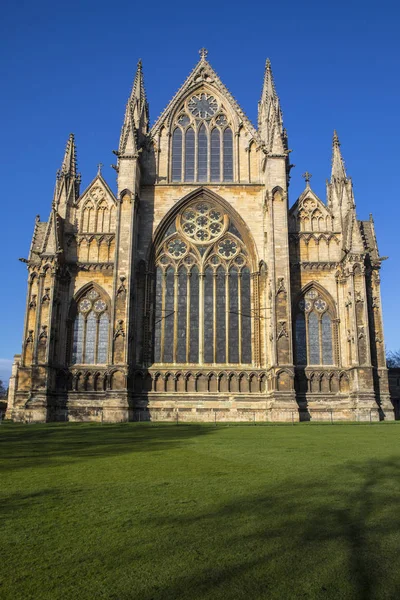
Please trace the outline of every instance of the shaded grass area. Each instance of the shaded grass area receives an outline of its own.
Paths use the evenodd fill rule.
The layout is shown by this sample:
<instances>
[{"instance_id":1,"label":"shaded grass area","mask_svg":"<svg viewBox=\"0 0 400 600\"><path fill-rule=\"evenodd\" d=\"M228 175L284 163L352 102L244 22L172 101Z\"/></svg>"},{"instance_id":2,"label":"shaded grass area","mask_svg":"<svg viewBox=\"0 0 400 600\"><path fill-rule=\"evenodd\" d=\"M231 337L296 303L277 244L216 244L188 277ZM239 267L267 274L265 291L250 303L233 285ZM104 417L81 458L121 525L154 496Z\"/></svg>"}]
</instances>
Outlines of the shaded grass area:
<instances>
[{"instance_id":1,"label":"shaded grass area","mask_svg":"<svg viewBox=\"0 0 400 600\"><path fill-rule=\"evenodd\" d=\"M3 423L0 428L0 599L102 599L125 600L305 598L393 599L400 595L400 428L399 424L349 425L300 425L283 427L213 427L209 425L141 424L98 425L94 424L22 425Z\"/></svg>"}]
</instances>

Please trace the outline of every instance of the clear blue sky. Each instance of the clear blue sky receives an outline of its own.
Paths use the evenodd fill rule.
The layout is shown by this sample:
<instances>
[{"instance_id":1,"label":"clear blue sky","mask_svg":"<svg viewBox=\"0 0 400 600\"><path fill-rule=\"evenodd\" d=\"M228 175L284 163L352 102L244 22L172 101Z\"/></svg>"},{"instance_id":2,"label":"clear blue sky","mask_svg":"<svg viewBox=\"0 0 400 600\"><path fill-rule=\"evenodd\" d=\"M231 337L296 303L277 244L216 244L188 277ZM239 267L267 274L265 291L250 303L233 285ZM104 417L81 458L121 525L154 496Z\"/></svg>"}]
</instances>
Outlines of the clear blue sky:
<instances>
[{"instance_id":1,"label":"clear blue sky","mask_svg":"<svg viewBox=\"0 0 400 600\"><path fill-rule=\"evenodd\" d=\"M1 132L0 165L2 182L0 332L0 378L9 374L9 360L20 351L25 301L27 270L17 259L28 255L35 215L48 219L56 171L60 165L68 133L75 132L83 189L95 175L97 162L105 163L104 176L115 189L115 172L108 166L116 160L111 151L117 147L124 110L138 58L142 59L152 122L157 117L198 60L198 48L206 46L209 60L252 121L255 122L266 56L270 57L295 163L290 190L291 205L304 188L303 171L311 171L313 190L325 201L325 180L330 174L332 129L338 129L348 173L353 179L359 219L365 219L373 212L381 255L389 256L382 269L382 287L387 349L400 348L399 303L400 294L398 185L400 116L399 47L399 6L396 2L344 1L305 1L228 3L138 2L73 1L63 4L48 1L8 3L3 4L0 31L2 93L0 97Z\"/></svg>"}]
</instances>

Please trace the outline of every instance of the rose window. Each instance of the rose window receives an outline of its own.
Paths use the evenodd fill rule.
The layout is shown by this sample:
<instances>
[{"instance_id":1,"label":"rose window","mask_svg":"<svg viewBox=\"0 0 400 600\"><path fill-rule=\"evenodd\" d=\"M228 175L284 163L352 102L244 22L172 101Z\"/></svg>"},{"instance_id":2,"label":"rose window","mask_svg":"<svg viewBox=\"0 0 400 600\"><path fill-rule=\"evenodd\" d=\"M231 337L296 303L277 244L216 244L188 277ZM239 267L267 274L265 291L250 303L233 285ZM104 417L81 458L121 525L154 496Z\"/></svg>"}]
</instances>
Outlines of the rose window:
<instances>
[{"instance_id":1,"label":"rose window","mask_svg":"<svg viewBox=\"0 0 400 600\"><path fill-rule=\"evenodd\" d=\"M93 307L95 311L99 313L104 311L105 310L107 306L105 302L102 300L98 300L94 303Z\"/></svg>"},{"instance_id":2,"label":"rose window","mask_svg":"<svg viewBox=\"0 0 400 600\"><path fill-rule=\"evenodd\" d=\"M218 250L219 254L225 258L229 258L233 256L237 253L238 249L238 246L236 242L232 239L228 238L229 239L222 240L218 245Z\"/></svg>"},{"instance_id":3,"label":"rose window","mask_svg":"<svg viewBox=\"0 0 400 600\"><path fill-rule=\"evenodd\" d=\"M92 305L90 301L86 298L87 299L82 300L79 305L79 309L83 312L88 312L91 308Z\"/></svg>"},{"instance_id":4,"label":"rose window","mask_svg":"<svg viewBox=\"0 0 400 600\"><path fill-rule=\"evenodd\" d=\"M215 240L225 231L225 219L223 213L207 202L197 202L185 210L178 219L181 226L181 230L186 237L198 243L204 243Z\"/></svg>"},{"instance_id":5,"label":"rose window","mask_svg":"<svg viewBox=\"0 0 400 600\"><path fill-rule=\"evenodd\" d=\"M319 298L314 302L314 306L317 311L322 312L327 308L327 305L325 301L324 301L320 298Z\"/></svg>"},{"instance_id":6,"label":"rose window","mask_svg":"<svg viewBox=\"0 0 400 600\"><path fill-rule=\"evenodd\" d=\"M169 254L175 258L178 258L184 255L187 249L187 245L182 240L175 238L175 239L169 242L167 247Z\"/></svg>"}]
</instances>

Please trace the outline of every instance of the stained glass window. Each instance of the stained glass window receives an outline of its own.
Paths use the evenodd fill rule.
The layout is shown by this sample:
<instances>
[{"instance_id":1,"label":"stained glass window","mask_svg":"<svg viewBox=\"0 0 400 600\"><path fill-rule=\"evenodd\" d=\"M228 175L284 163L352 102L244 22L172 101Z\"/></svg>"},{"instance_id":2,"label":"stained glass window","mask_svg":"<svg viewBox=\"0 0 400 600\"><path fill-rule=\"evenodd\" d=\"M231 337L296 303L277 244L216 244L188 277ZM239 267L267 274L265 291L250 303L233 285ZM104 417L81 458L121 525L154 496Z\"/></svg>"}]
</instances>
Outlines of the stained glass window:
<instances>
[{"instance_id":1,"label":"stained glass window","mask_svg":"<svg viewBox=\"0 0 400 600\"><path fill-rule=\"evenodd\" d=\"M211 182L219 182L221 177L220 174L220 132L218 128L214 128L211 133Z\"/></svg>"},{"instance_id":2,"label":"stained glass window","mask_svg":"<svg viewBox=\"0 0 400 600\"><path fill-rule=\"evenodd\" d=\"M155 331L154 336L155 358L156 362L161 362L161 330L163 325L162 304L163 270L159 267L157 267L156 274L155 306Z\"/></svg>"},{"instance_id":3,"label":"stained glass window","mask_svg":"<svg viewBox=\"0 0 400 600\"><path fill-rule=\"evenodd\" d=\"M238 271L233 268L229 271L229 363L239 363L239 334L238 327L239 329L238 306Z\"/></svg>"},{"instance_id":4,"label":"stained glass window","mask_svg":"<svg viewBox=\"0 0 400 600\"><path fill-rule=\"evenodd\" d=\"M187 182L194 181L195 152L195 135L193 129L189 128L186 132L185 137L185 181Z\"/></svg>"},{"instance_id":5,"label":"stained glass window","mask_svg":"<svg viewBox=\"0 0 400 600\"><path fill-rule=\"evenodd\" d=\"M109 320L107 312L107 304L96 290L92 289L77 303L77 313L75 317L72 332L72 347L71 360L73 364L106 364L108 357Z\"/></svg>"},{"instance_id":6,"label":"stained glass window","mask_svg":"<svg viewBox=\"0 0 400 600\"><path fill-rule=\"evenodd\" d=\"M181 266L178 276L178 313L177 317L178 321L177 340L177 362L182 363L186 363L186 343L187 321L187 269Z\"/></svg>"},{"instance_id":7,"label":"stained glass window","mask_svg":"<svg viewBox=\"0 0 400 600\"><path fill-rule=\"evenodd\" d=\"M332 321L329 311L328 303L320 296L318 290L311 288L298 303L295 330L295 352L297 364L301 365L305 364L316 365L330 365L334 364Z\"/></svg>"},{"instance_id":8,"label":"stained glass window","mask_svg":"<svg viewBox=\"0 0 400 600\"><path fill-rule=\"evenodd\" d=\"M241 360L242 363L251 363L251 307L250 284L250 272L247 266L242 270L241 285L241 349L242 353Z\"/></svg>"},{"instance_id":9,"label":"stained glass window","mask_svg":"<svg viewBox=\"0 0 400 600\"><path fill-rule=\"evenodd\" d=\"M172 149L172 181L182 181L182 132L180 128L176 128L173 134Z\"/></svg>"},{"instance_id":10,"label":"stained glass window","mask_svg":"<svg viewBox=\"0 0 400 600\"><path fill-rule=\"evenodd\" d=\"M84 327L85 323L84 317L82 313L78 313L74 323L73 341L72 364L79 364L82 362L83 354Z\"/></svg>"},{"instance_id":11,"label":"stained glass window","mask_svg":"<svg viewBox=\"0 0 400 600\"><path fill-rule=\"evenodd\" d=\"M213 315L213 271L211 267L207 267L205 271L204 286L204 361L207 363L213 363L213 322L214 324Z\"/></svg>"},{"instance_id":12,"label":"stained glass window","mask_svg":"<svg viewBox=\"0 0 400 600\"><path fill-rule=\"evenodd\" d=\"M94 313L91 311L87 318L86 329L85 354L85 364L93 364L95 359L96 332L97 326L96 328L97 322L96 317Z\"/></svg>"},{"instance_id":13,"label":"stained glass window","mask_svg":"<svg viewBox=\"0 0 400 600\"><path fill-rule=\"evenodd\" d=\"M189 363L197 363L199 358L199 270L195 265L190 273L190 340Z\"/></svg>"},{"instance_id":14,"label":"stained glass window","mask_svg":"<svg viewBox=\"0 0 400 600\"><path fill-rule=\"evenodd\" d=\"M228 182L233 181L233 142L232 129L228 128L224 131L223 138L223 181Z\"/></svg>"},{"instance_id":15,"label":"stained glass window","mask_svg":"<svg viewBox=\"0 0 400 600\"><path fill-rule=\"evenodd\" d=\"M166 273L166 282L165 305L164 319L165 323L164 338L164 362L173 362L173 352L174 330L174 292L175 274L173 268L169 267Z\"/></svg>"},{"instance_id":16,"label":"stained glass window","mask_svg":"<svg viewBox=\"0 0 400 600\"><path fill-rule=\"evenodd\" d=\"M98 341L98 345L97 364L103 364L107 363L108 340L109 330L109 320L107 314L103 313L100 318L99 322Z\"/></svg>"},{"instance_id":17,"label":"stained glass window","mask_svg":"<svg viewBox=\"0 0 400 600\"><path fill-rule=\"evenodd\" d=\"M332 339L332 328L331 319L329 314L325 313L321 319L322 327L322 355L323 359L322 363L325 365L329 365L333 364Z\"/></svg>"},{"instance_id":18,"label":"stained glass window","mask_svg":"<svg viewBox=\"0 0 400 600\"><path fill-rule=\"evenodd\" d=\"M180 181L191 182L196 181L201 182L212 181L210 182L233 181L233 133L230 127L226 127L228 120L224 114L219 114L212 119L213 115L206 117L200 115L194 116L192 112L190 116L181 114L177 119L175 128L172 135L172 156L171 160L172 182Z\"/></svg>"},{"instance_id":19,"label":"stained glass window","mask_svg":"<svg viewBox=\"0 0 400 600\"><path fill-rule=\"evenodd\" d=\"M226 363L226 294L225 283L226 277L223 267L218 267L216 275L216 321L215 319L216 327L216 363Z\"/></svg>"},{"instance_id":20,"label":"stained glass window","mask_svg":"<svg viewBox=\"0 0 400 600\"><path fill-rule=\"evenodd\" d=\"M319 334L318 318L315 312L312 312L309 316L308 324L309 342L309 364L316 365L320 364Z\"/></svg>"},{"instance_id":21,"label":"stained glass window","mask_svg":"<svg viewBox=\"0 0 400 600\"><path fill-rule=\"evenodd\" d=\"M197 363L211 364L215 363L252 364L252 319L251 274L246 247L236 228L231 226L230 219L221 206L204 197L186 205L175 219L176 226L169 236L164 236L156 253L156 275L154 291L155 321L154 358L156 362Z\"/></svg>"},{"instance_id":22,"label":"stained glass window","mask_svg":"<svg viewBox=\"0 0 400 600\"><path fill-rule=\"evenodd\" d=\"M207 181L208 159L208 142L206 129L204 125L202 125L198 133L198 181L203 182Z\"/></svg>"}]
</instances>

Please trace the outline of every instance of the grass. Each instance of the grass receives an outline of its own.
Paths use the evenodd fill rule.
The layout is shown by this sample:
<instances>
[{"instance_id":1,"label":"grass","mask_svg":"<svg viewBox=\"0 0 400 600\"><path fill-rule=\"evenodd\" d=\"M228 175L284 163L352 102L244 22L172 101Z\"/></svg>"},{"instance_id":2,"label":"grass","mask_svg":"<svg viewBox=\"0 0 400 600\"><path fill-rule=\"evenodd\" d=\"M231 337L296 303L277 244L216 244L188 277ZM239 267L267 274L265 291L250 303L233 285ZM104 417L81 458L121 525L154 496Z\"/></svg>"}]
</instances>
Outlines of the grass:
<instances>
[{"instance_id":1,"label":"grass","mask_svg":"<svg viewBox=\"0 0 400 600\"><path fill-rule=\"evenodd\" d=\"M28 425L4 423L0 425L0 599L83 600L90 599L137 600L308 599L395 599L400 594L400 425L394 424L263 426L225 426L134 423L113 425L81 424Z\"/></svg>"}]
</instances>

